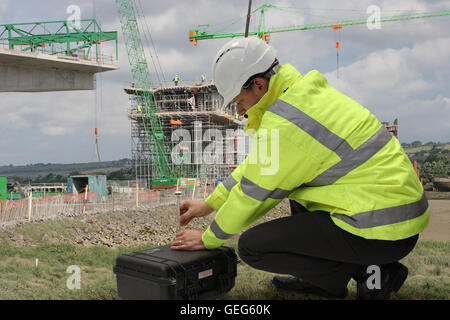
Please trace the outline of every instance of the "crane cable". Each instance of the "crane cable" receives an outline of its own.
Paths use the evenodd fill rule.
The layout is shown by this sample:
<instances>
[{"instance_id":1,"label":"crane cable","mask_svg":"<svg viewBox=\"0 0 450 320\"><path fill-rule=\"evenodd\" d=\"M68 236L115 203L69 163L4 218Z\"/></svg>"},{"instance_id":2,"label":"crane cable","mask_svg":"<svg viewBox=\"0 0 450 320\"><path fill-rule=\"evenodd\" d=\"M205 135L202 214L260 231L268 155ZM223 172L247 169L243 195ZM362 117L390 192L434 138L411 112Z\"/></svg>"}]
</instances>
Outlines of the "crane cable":
<instances>
[{"instance_id":1,"label":"crane cable","mask_svg":"<svg viewBox=\"0 0 450 320\"><path fill-rule=\"evenodd\" d=\"M144 20L148 33L150 39L152 44L153 50L154 50L157 62L157 66L158 65L164 82L166 82L165 76L160 62L158 53L157 52L156 47L154 43L152 35L151 35L149 26L146 18L144 14ZM141 0L139 0L139 4L141 9L141 13L142 11L143 13Z\"/></svg>"},{"instance_id":2,"label":"crane cable","mask_svg":"<svg viewBox=\"0 0 450 320\"><path fill-rule=\"evenodd\" d=\"M144 49L150 57L154 68L156 77L161 86L163 82L161 81L160 74L164 82L166 82L165 78L155 46L151 35L149 26L146 18L144 14L142 4L140 0L133 0L134 4L133 5L135 9L140 26L142 33L146 43L147 50ZM152 47L154 52L155 58L154 58L152 53L149 47ZM157 66L159 66L159 71L157 67ZM155 62L156 59L156 64Z\"/></svg>"},{"instance_id":3,"label":"crane cable","mask_svg":"<svg viewBox=\"0 0 450 320\"><path fill-rule=\"evenodd\" d=\"M94 101L95 99L94 107L94 123L95 131L94 129L95 139L95 146L94 148L95 154L99 162L101 162L101 158L99 153L98 138L98 110L100 105L100 111L102 111L102 103L103 105L102 96L102 78L101 71L99 65L99 72L94 75ZM96 0L94 0L93 5L93 12L94 20L95 18L99 24L101 23L97 20L96 13ZM96 52L96 53L98 57L98 52ZM99 61L96 62L99 64ZM97 48L98 51L98 45ZM100 58L101 60L101 55Z\"/></svg>"},{"instance_id":4,"label":"crane cable","mask_svg":"<svg viewBox=\"0 0 450 320\"><path fill-rule=\"evenodd\" d=\"M342 29L342 24L338 23L335 24L334 23L332 27L334 31L336 53L337 54L336 58L337 66L337 79L339 79L339 52L341 39L341 35L340 33Z\"/></svg>"}]
</instances>

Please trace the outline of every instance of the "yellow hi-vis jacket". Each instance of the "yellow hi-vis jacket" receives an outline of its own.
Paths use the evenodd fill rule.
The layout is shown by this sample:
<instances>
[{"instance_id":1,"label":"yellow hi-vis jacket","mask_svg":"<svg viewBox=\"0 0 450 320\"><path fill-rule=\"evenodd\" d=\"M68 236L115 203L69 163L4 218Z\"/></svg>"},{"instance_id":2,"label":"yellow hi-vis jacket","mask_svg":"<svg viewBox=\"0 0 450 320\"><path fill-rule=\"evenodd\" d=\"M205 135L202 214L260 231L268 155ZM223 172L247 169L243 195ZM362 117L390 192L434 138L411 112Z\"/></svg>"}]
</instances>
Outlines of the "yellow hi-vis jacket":
<instances>
[{"instance_id":1,"label":"yellow hi-vis jacket","mask_svg":"<svg viewBox=\"0 0 450 320\"><path fill-rule=\"evenodd\" d=\"M314 69L303 77L292 65L286 64L270 80L268 91L257 104L248 110L248 121L244 131L254 138L252 149L244 161L214 191L206 200L207 204L217 211L214 220L201 237L207 250L218 247L229 239L251 225L286 197L299 203L311 211L325 211L330 213L333 222L342 229L367 239L393 240L403 239L417 234L427 227L429 219L429 209L423 188L410 161L396 138L391 136L385 127L367 109L330 86L322 74Z\"/></svg>"}]
</instances>

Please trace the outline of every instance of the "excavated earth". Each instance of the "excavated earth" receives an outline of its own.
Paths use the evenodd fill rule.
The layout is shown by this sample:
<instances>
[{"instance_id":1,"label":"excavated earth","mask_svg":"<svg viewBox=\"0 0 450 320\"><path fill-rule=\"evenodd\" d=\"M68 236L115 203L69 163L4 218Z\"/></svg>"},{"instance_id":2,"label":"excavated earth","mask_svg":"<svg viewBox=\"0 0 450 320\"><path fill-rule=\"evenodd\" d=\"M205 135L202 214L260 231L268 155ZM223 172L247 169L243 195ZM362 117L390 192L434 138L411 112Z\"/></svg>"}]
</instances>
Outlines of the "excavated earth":
<instances>
[{"instance_id":1,"label":"excavated earth","mask_svg":"<svg viewBox=\"0 0 450 320\"><path fill-rule=\"evenodd\" d=\"M45 243L59 243L63 242L86 246L128 247L149 244L157 246L173 243L178 227L176 205L171 205L148 210L133 210L109 213L79 215L65 218L57 221L46 221L19 223L14 226L2 227L0 231L0 242L10 240L14 246L20 247ZM257 222L260 223L284 216L289 214L289 202L286 199ZM200 230L206 230L214 217L213 214L206 217L193 219L186 228Z\"/></svg>"}]
</instances>

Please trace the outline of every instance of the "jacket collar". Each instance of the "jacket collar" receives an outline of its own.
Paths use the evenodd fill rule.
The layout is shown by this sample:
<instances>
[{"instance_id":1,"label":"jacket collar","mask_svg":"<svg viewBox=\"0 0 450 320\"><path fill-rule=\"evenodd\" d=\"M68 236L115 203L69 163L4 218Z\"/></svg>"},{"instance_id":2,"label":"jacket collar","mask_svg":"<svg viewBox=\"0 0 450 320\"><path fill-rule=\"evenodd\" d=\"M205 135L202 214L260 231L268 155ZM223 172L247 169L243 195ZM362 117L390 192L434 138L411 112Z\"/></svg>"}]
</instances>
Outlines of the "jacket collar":
<instances>
[{"instance_id":1,"label":"jacket collar","mask_svg":"<svg viewBox=\"0 0 450 320\"><path fill-rule=\"evenodd\" d=\"M280 66L278 71L270 80L268 90L258 103L252 106L246 113L248 116L247 122L244 130L249 136L254 137L254 133L258 130L263 116L265 112L269 107L272 104L297 80L301 80L302 76L291 64L285 64Z\"/></svg>"}]
</instances>

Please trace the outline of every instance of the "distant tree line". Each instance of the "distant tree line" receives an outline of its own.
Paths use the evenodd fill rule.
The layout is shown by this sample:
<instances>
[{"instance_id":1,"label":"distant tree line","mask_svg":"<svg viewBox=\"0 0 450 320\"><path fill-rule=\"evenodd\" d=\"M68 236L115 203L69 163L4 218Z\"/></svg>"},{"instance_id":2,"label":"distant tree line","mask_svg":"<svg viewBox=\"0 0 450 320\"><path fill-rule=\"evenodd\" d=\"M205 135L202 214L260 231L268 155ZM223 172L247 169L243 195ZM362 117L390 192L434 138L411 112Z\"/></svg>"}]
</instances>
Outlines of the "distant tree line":
<instances>
[{"instance_id":1,"label":"distant tree line","mask_svg":"<svg viewBox=\"0 0 450 320\"><path fill-rule=\"evenodd\" d=\"M46 175L39 175L36 177L11 176L8 176L8 182L12 182L14 181L20 183L21 185L30 184L45 184L66 183L69 176L78 174L80 173L76 171L67 175L61 174L56 174L50 173Z\"/></svg>"},{"instance_id":2,"label":"distant tree line","mask_svg":"<svg viewBox=\"0 0 450 320\"><path fill-rule=\"evenodd\" d=\"M431 182L434 177L439 177L443 178L450 177L450 156L448 150L443 150L448 152L441 154L432 154L429 156L427 158L420 167L419 165L420 175L423 179L423 182L426 183Z\"/></svg>"},{"instance_id":3,"label":"distant tree line","mask_svg":"<svg viewBox=\"0 0 450 320\"><path fill-rule=\"evenodd\" d=\"M402 143L402 147L409 153L410 159L412 161L416 160L418 164L418 168L420 171L420 175L425 183L431 182L434 177L450 177L450 150L448 150L448 143L432 142L432 141L425 143L418 141L414 141L410 143Z\"/></svg>"},{"instance_id":4,"label":"distant tree line","mask_svg":"<svg viewBox=\"0 0 450 320\"><path fill-rule=\"evenodd\" d=\"M401 143L402 147L405 148L417 148L423 146L441 146L446 144L447 143L435 142L431 141L424 143L421 141L414 141L410 143L404 143L406 142Z\"/></svg>"},{"instance_id":5,"label":"distant tree line","mask_svg":"<svg viewBox=\"0 0 450 320\"><path fill-rule=\"evenodd\" d=\"M45 184L66 183L68 178L75 175L82 175L86 173L83 173L78 171L74 171L66 175L62 174L56 174L50 173L46 175L39 175L36 177L9 176L8 177L8 182L17 182L22 185L31 184ZM131 167L126 167L119 170L113 171L106 174L108 180L134 180L136 177L134 168L130 166ZM100 172L96 173L91 171L88 175L105 174Z\"/></svg>"},{"instance_id":6,"label":"distant tree line","mask_svg":"<svg viewBox=\"0 0 450 320\"><path fill-rule=\"evenodd\" d=\"M126 167L116 171L114 171L108 174L107 177L108 180L134 180L136 179L136 175L134 167L130 166L131 167Z\"/></svg>"},{"instance_id":7,"label":"distant tree line","mask_svg":"<svg viewBox=\"0 0 450 320\"><path fill-rule=\"evenodd\" d=\"M45 177L48 173L58 174L62 176L72 172L82 172L113 168L123 168L131 166L131 160L126 158L120 160L97 162L81 163L63 164L41 163L21 165L15 165L11 164L2 166L0 164L0 176L20 176L24 177L29 176L36 177L37 175L41 175Z\"/></svg>"}]
</instances>

